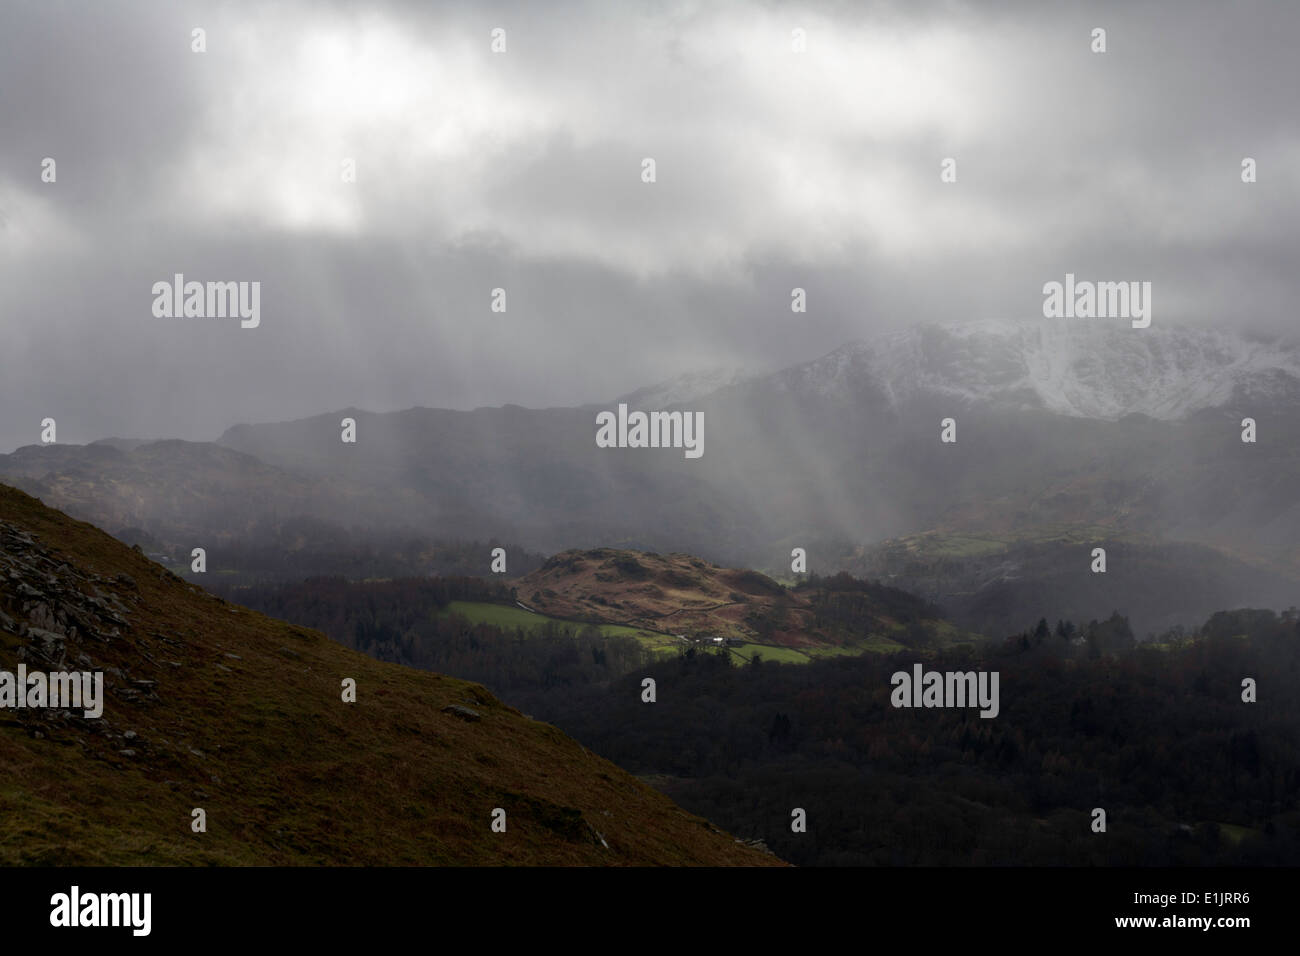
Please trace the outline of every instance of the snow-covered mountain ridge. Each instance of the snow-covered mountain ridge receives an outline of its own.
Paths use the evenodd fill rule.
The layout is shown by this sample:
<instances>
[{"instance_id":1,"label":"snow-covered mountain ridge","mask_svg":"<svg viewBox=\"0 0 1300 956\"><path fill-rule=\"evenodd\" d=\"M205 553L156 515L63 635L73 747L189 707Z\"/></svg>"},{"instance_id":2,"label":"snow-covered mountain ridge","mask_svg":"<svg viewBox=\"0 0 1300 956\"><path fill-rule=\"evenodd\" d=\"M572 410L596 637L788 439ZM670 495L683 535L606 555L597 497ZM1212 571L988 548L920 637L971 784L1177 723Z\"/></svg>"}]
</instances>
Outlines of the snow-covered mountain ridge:
<instances>
[{"instance_id":1,"label":"snow-covered mountain ridge","mask_svg":"<svg viewBox=\"0 0 1300 956\"><path fill-rule=\"evenodd\" d=\"M1166 421L1237 400L1291 404L1300 399L1300 348L1292 343L1259 340L1229 331L1181 327L1135 329L1086 320L1044 320L1033 322L984 322L918 326L870 340L849 343L821 358L777 372L767 379L781 389L847 400L869 388L897 406L925 394L951 397L959 403L998 404L1041 409L1076 417L1114 420L1135 412Z\"/></svg>"}]
</instances>

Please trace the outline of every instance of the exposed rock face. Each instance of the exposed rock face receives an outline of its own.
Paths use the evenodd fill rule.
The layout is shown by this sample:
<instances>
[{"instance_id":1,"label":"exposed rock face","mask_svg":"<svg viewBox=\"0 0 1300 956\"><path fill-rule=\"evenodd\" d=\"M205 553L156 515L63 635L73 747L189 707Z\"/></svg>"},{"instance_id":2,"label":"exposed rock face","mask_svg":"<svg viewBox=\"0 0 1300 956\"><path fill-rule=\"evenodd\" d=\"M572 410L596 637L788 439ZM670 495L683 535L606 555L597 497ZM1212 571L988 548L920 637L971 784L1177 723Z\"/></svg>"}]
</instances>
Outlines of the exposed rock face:
<instances>
[{"instance_id":1,"label":"exposed rock face","mask_svg":"<svg viewBox=\"0 0 1300 956\"><path fill-rule=\"evenodd\" d=\"M152 682L132 676L128 669L104 657L107 647L120 640L130 627L131 603L138 603L134 580L122 573L110 579L62 561L43 545L37 536L7 522L0 521L0 643L31 671L55 672L72 671L103 672L105 692L124 700L158 702ZM56 728L76 722L78 733L114 733L110 724L102 719L86 720L69 711L47 708L22 708L10 713L32 733L50 736Z\"/></svg>"},{"instance_id":2,"label":"exposed rock face","mask_svg":"<svg viewBox=\"0 0 1300 956\"><path fill-rule=\"evenodd\" d=\"M0 594L0 603L9 614L17 614L17 622L7 615L0 619L6 630L21 637L24 633L51 632L62 642L70 640L77 645L90 641L106 643L121 635L121 629L128 626L129 609L115 591L135 584L127 575L119 575L111 581L91 572L78 569L54 556L31 534L0 520L0 576L5 582ZM47 659L48 663L66 663L62 660Z\"/></svg>"},{"instance_id":3,"label":"exposed rock face","mask_svg":"<svg viewBox=\"0 0 1300 956\"><path fill-rule=\"evenodd\" d=\"M453 703L442 708L443 712L448 713L461 719L471 722L476 722L482 719L481 713L471 708Z\"/></svg>"}]
</instances>

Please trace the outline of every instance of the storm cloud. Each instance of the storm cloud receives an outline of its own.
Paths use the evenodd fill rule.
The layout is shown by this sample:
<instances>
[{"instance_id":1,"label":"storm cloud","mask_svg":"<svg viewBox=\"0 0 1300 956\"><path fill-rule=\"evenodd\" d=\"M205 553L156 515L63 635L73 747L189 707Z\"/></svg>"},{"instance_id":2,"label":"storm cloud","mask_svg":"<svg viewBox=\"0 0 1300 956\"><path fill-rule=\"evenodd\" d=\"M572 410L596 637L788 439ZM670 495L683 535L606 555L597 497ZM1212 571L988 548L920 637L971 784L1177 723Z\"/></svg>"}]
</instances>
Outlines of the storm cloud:
<instances>
[{"instance_id":1,"label":"storm cloud","mask_svg":"<svg viewBox=\"0 0 1300 956\"><path fill-rule=\"evenodd\" d=\"M213 439L231 424L295 418L333 409L600 403L658 379L713 366L779 367L903 324L1038 315L1042 283L1074 274L1154 283L1154 324L1215 324L1289 334L1297 292L1300 137L1294 105L1300 8L1283 4L1113 3L1078 10L1064 4L711 4L410 4L6 3L0 23L0 450L37 442L42 417L56 417L63 443L117 436ZM150 286L179 272L193 280L261 281L262 324L246 331L235 321L155 318ZM808 314L790 312L792 287L807 289ZM1258 183L1241 183L1242 158L1258 161ZM1090 51L1092 28L1107 30L1107 53ZM939 181L943 158L956 159L957 183ZM495 287L507 289L508 311L489 310ZM641 182L643 158L656 160L657 182ZM191 52L193 29L206 31L206 53ZM492 29L505 29L506 52L491 51ZM57 181L41 181L44 158L57 161ZM343 160L355 160L356 183L341 181ZM792 52L793 30L806 34L806 52Z\"/></svg>"}]
</instances>

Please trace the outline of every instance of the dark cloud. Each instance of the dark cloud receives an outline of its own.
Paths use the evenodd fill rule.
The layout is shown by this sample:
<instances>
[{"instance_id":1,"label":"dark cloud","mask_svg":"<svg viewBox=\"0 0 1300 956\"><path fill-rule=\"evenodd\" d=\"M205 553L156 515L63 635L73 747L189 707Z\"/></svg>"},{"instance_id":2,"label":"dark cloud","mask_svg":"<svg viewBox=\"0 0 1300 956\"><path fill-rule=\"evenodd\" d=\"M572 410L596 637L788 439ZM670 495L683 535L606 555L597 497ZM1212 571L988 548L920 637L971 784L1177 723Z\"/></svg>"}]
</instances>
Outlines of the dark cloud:
<instances>
[{"instance_id":1,"label":"dark cloud","mask_svg":"<svg viewBox=\"0 0 1300 956\"><path fill-rule=\"evenodd\" d=\"M0 449L35 442L42 417L57 417L63 442L117 435L212 438L233 422L284 419L352 405L373 408L598 402L675 373L712 366L777 367L901 324L1035 314L1043 282L1073 273L1155 282L1156 323L1216 323L1287 332L1296 295L1300 136L1292 101L1300 76L1293 48L1300 8L1270 4L976 4L776 5L434 5L182 4L178 3L8 4L0 14L0 408ZM262 281L262 324L153 318L151 284L173 276ZM1237 173L1243 155L1259 160L1259 183L1245 187ZM789 313L793 285L808 288L810 314ZM1108 29L1108 54L1087 51L1091 27ZM939 183L939 160L957 158L958 184ZM510 52L494 57L487 35L505 26ZM792 28L808 30L808 53L789 54ZM358 183L339 183L341 158L357 159ZM489 312L490 291L507 288L508 313ZM208 53L190 53L192 27L207 29ZM44 156L58 160L58 183L39 181ZM644 156L658 162L657 184L639 182Z\"/></svg>"}]
</instances>

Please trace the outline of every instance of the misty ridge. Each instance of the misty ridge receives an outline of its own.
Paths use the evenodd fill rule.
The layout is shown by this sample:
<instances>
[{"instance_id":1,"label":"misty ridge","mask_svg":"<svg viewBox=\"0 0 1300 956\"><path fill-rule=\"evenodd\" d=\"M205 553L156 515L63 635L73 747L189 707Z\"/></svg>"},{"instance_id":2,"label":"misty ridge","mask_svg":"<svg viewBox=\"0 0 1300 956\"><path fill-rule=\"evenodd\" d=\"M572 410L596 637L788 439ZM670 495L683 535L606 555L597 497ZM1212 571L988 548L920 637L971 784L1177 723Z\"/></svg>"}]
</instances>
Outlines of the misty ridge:
<instances>
[{"instance_id":1,"label":"misty ridge","mask_svg":"<svg viewBox=\"0 0 1300 956\"><path fill-rule=\"evenodd\" d=\"M277 535L287 521L311 519L328 532L298 542L304 576L348 569L312 565L310 555L369 542L414 536L444 542L497 541L518 550L520 574L537 563L526 556L594 546L690 552L721 563L781 573L793 548L805 548L814 571L868 575L937 601L973 630L1006 632L1063 611L1078 618L1128 612L1141 632L1200 620L1217 609L1239 606L1284 608L1296 603L1300 522L1300 352L1287 342L1178 327L1132 330L1122 324L1046 319L923 326L839 348L825 356L764 374L693 373L598 404L569 408L410 409L387 414L345 409L297 421L233 426L215 442L107 440L84 446L27 446L0 458L0 478L112 530L133 529L182 554L201 538L216 556ZM692 437L691 422L707 423L709 442L684 455L657 448L659 433L628 443L629 407L663 426L665 448ZM450 563L411 547L402 571L487 573L486 548ZM1087 573L1092 548L1109 547L1112 564L1105 575Z\"/></svg>"}]
</instances>

